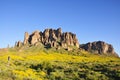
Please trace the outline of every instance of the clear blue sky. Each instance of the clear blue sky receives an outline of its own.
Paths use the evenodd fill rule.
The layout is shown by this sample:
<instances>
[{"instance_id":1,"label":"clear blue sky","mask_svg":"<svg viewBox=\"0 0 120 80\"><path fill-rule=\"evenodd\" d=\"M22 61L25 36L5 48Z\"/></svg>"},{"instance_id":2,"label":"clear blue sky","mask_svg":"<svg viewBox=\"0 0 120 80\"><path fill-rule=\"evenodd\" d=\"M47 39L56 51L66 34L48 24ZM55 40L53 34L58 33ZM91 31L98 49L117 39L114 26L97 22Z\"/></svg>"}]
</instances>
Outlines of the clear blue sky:
<instances>
[{"instance_id":1,"label":"clear blue sky","mask_svg":"<svg viewBox=\"0 0 120 80\"><path fill-rule=\"evenodd\" d=\"M30 33L34 31L34 30L38 30L42 31L46 28L56 28L60 27L65 31L73 32L73 33L77 34L78 39L81 44L84 43L101 40L106 42L112 44L115 49L116 52L120 54L120 0L0 0L0 46L1 48L6 47L9 43L12 47L14 45L15 41L21 40L22 42L24 37L24 32L27 31Z\"/></svg>"}]
</instances>

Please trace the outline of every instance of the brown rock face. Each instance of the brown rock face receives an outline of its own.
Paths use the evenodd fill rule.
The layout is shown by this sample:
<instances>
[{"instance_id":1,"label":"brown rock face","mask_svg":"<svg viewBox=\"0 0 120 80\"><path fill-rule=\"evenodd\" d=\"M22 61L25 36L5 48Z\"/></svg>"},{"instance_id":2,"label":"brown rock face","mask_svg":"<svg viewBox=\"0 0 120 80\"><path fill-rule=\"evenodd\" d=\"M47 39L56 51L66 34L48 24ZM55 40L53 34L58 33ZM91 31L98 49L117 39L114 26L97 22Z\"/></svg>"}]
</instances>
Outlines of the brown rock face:
<instances>
[{"instance_id":1,"label":"brown rock face","mask_svg":"<svg viewBox=\"0 0 120 80\"><path fill-rule=\"evenodd\" d=\"M47 48L54 47L57 49L63 48L69 51L75 49L73 48L78 48L83 50L83 49L90 52L94 53L103 54L110 54L110 55L112 54L116 56L118 56L115 52L113 46L110 44L106 43L102 41L98 41L90 43L89 43L82 45L79 47L79 43L77 37L75 36L77 35L70 32L63 32L62 34L62 29L60 28L57 29L46 29L42 32L38 31L34 31L33 33L29 35L29 33L27 32L25 32L24 39L23 43L19 41L17 42L16 42L15 46L18 47L25 46L25 45L29 47L30 46L34 46L41 45Z\"/></svg>"},{"instance_id":2,"label":"brown rock face","mask_svg":"<svg viewBox=\"0 0 120 80\"><path fill-rule=\"evenodd\" d=\"M62 29L60 28L56 29L58 30L52 29L46 29L42 32L38 31L36 31L29 35L26 31L25 33L24 40L23 44L24 43L25 46L26 44L35 45L37 43L41 43L46 46L49 45L50 47L54 47L57 48L61 46L61 47L66 48L69 46L77 46L75 47L79 48L79 43L77 37L76 39L76 35L70 32L68 32L62 33Z\"/></svg>"},{"instance_id":3,"label":"brown rock face","mask_svg":"<svg viewBox=\"0 0 120 80\"><path fill-rule=\"evenodd\" d=\"M24 37L24 43L22 44L28 44L29 35L28 32L25 32Z\"/></svg>"},{"instance_id":4,"label":"brown rock face","mask_svg":"<svg viewBox=\"0 0 120 80\"><path fill-rule=\"evenodd\" d=\"M31 41L30 42L32 45L36 44L36 43L41 41L40 36L41 38L40 33L39 31L36 31L32 33L31 37Z\"/></svg>"},{"instance_id":5,"label":"brown rock face","mask_svg":"<svg viewBox=\"0 0 120 80\"><path fill-rule=\"evenodd\" d=\"M21 41L19 41L15 43L16 48L17 47L21 47L23 45Z\"/></svg>"},{"instance_id":6,"label":"brown rock face","mask_svg":"<svg viewBox=\"0 0 120 80\"><path fill-rule=\"evenodd\" d=\"M112 45L110 44L108 44L102 41L98 41L96 42L88 43L81 46L81 48L87 50L85 51L90 51L95 53L104 54L109 54L107 53L112 54L116 54L114 51L114 49Z\"/></svg>"},{"instance_id":7,"label":"brown rock face","mask_svg":"<svg viewBox=\"0 0 120 80\"><path fill-rule=\"evenodd\" d=\"M56 32L56 37L57 35L58 40L60 40L62 33L62 29L60 28L58 28Z\"/></svg>"},{"instance_id":8,"label":"brown rock face","mask_svg":"<svg viewBox=\"0 0 120 80\"><path fill-rule=\"evenodd\" d=\"M71 46L75 46L79 48L79 43L77 39L75 34L73 34L70 32L65 32L67 33L63 33L62 36L61 42L63 47L67 47L67 45Z\"/></svg>"}]
</instances>

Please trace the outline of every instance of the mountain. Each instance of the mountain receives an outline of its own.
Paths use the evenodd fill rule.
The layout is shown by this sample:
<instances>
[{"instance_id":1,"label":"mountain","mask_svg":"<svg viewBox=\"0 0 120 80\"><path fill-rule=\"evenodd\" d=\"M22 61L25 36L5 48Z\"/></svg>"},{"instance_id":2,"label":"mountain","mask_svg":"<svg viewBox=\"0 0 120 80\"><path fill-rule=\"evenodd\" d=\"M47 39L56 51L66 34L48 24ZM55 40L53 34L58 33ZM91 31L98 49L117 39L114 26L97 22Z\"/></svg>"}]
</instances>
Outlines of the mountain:
<instances>
[{"instance_id":1,"label":"mountain","mask_svg":"<svg viewBox=\"0 0 120 80\"><path fill-rule=\"evenodd\" d=\"M91 42L84 44L80 46L81 48L86 50L87 51L94 53L102 54L106 54L118 56L116 52L114 50L113 46L110 44L106 43L102 41L94 41L96 42Z\"/></svg>"},{"instance_id":2,"label":"mountain","mask_svg":"<svg viewBox=\"0 0 120 80\"><path fill-rule=\"evenodd\" d=\"M44 29L46 30L42 32L40 31L34 31L34 32L30 34L27 32L25 32L24 41L22 42L20 41L16 42L15 47L9 47L4 49L0 49L0 80L120 80L120 59L115 52L113 47L112 45L105 42L101 41L90 42L85 44L79 44L78 40L75 34L74 34L70 32L62 32L61 28L57 28L59 29Z\"/></svg>"},{"instance_id":3,"label":"mountain","mask_svg":"<svg viewBox=\"0 0 120 80\"><path fill-rule=\"evenodd\" d=\"M24 41L22 42L18 41L16 44L17 47L19 47L23 45L29 45L33 46L34 44L34 46L39 44L40 43L41 43L45 46L49 48L53 47L57 48L61 47L65 49L66 49L71 46L73 46L77 48L79 48L79 43L77 37L76 39L76 35L70 32L66 32L62 33L62 29L60 28L56 29L58 30L52 29L45 29L44 32L38 31L34 31L31 35L30 33L30 36L28 32L25 32L24 39Z\"/></svg>"},{"instance_id":4,"label":"mountain","mask_svg":"<svg viewBox=\"0 0 120 80\"><path fill-rule=\"evenodd\" d=\"M42 32L43 31L37 31L39 30L32 32L34 33L30 34L27 32L25 32L24 37L24 41L22 42L18 41L15 45L16 47L27 46L36 46L40 44L44 45L45 48L51 48L53 47L57 49L63 48L63 49L67 50L80 49L85 50L89 52L100 54L102 54L113 55L118 56L114 50L113 46L112 45L107 43L103 41L97 41L80 45L76 36L77 35L71 32L62 32L62 29L60 28L57 29L46 29Z\"/></svg>"}]
</instances>

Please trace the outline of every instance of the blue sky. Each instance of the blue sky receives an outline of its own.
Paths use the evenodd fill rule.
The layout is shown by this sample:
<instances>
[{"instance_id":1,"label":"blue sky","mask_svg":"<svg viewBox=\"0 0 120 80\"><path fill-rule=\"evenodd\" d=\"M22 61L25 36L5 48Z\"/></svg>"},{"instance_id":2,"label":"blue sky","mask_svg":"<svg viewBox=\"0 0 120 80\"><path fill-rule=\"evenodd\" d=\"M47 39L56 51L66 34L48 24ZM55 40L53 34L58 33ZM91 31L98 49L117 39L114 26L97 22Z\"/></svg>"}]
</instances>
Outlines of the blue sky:
<instances>
[{"instance_id":1,"label":"blue sky","mask_svg":"<svg viewBox=\"0 0 120 80\"><path fill-rule=\"evenodd\" d=\"M120 54L120 7L120 0L0 0L0 47L3 48L3 47L7 47L8 43L11 46L13 46L15 42L16 41L20 40L23 41L24 36L24 32L26 31L30 33L34 31L34 30L38 30L42 31L46 28L52 28L56 29L59 27L61 27L63 31L63 32L68 31L77 34L78 39L81 44L89 42L101 40L106 42L112 44L115 49L116 52Z\"/></svg>"}]
</instances>

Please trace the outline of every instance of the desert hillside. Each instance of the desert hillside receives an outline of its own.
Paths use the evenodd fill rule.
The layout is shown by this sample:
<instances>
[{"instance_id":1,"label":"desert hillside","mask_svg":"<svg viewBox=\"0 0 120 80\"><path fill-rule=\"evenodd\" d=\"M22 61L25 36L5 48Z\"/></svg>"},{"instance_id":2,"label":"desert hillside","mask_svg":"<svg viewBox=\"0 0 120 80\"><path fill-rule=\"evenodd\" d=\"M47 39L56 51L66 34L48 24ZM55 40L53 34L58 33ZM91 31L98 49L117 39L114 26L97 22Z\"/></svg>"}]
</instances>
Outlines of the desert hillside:
<instances>
[{"instance_id":1,"label":"desert hillside","mask_svg":"<svg viewBox=\"0 0 120 80\"><path fill-rule=\"evenodd\" d=\"M11 48L7 47L9 48L0 49L0 80L119 80L120 78L120 59L114 49L112 45L105 42L101 41L90 42L85 44L80 44L77 39L76 34L74 34L70 32L62 32L61 28L56 29L58 30L52 29L47 29L46 28L44 32L38 31L36 31L31 34L27 32L25 32L24 41L22 42L20 41L16 42L15 46Z\"/></svg>"},{"instance_id":2,"label":"desert hillside","mask_svg":"<svg viewBox=\"0 0 120 80\"><path fill-rule=\"evenodd\" d=\"M6 49L1 49L0 52L0 80L119 80L120 78L120 58L116 57L109 56L97 54L91 54L91 53L84 50L80 50L67 51L63 49L56 50L55 48L46 49L46 48L39 46L33 46L31 47L12 48Z\"/></svg>"}]
</instances>

